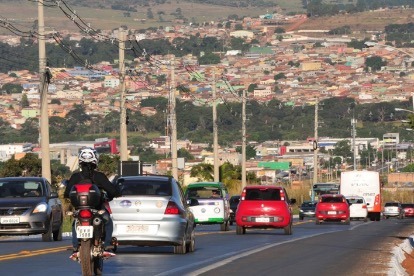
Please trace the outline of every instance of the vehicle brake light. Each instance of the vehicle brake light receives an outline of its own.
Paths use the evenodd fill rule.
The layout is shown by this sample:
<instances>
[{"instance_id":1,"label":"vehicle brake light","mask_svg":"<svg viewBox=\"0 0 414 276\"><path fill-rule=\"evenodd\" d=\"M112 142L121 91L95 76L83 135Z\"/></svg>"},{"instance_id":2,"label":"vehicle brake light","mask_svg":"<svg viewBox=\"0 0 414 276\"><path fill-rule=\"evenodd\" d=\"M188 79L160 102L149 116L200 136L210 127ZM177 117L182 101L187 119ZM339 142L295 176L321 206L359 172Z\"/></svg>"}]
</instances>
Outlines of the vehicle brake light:
<instances>
[{"instance_id":1,"label":"vehicle brake light","mask_svg":"<svg viewBox=\"0 0 414 276\"><path fill-rule=\"evenodd\" d=\"M178 207L175 202L171 201L169 201L164 214L173 215L179 215L181 213L179 208Z\"/></svg>"},{"instance_id":2,"label":"vehicle brake light","mask_svg":"<svg viewBox=\"0 0 414 276\"><path fill-rule=\"evenodd\" d=\"M282 201L285 200L285 196L283 191L280 191L280 197Z\"/></svg>"},{"instance_id":3,"label":"vehicle brake light","mask_svg":"<svg viewBox=\"0 0 414 276\"><path fill-rule=\"evenodd\" d=\"M92 212L88 209L82 209L84 210L80 210L79 215L80 218L84 219L88 219L92 218Z\"/></svg>"},{"instance_id":4,"label":"vehicle brake light","mask_svg":"<svg viewBox=\"0 0 414 276\"><path fill-rule=\"evenodd\" d=\"M364 209L367 209L367 206L366 205L362 205L363 210Z\"/></svg>"},{"instance_id":5,"label":"vehicle brake light","mask_svg":"<svg viewBox=\"0 0 414 276\"><path fill-rule=\"evenodd\" d=\"M241 200L244 200L245 198L246 193L246 189L243 189L241 196Z\"/></svg>"}]
</instances>

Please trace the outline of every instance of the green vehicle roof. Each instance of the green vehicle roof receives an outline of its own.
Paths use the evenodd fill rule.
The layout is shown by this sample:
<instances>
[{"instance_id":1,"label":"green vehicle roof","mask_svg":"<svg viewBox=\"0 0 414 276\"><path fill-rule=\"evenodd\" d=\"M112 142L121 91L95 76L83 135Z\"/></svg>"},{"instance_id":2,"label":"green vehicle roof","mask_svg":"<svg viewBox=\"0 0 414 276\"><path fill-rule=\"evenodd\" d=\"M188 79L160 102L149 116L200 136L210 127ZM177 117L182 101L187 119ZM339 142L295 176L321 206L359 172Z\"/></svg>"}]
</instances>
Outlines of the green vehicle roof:
<instances>
[{"instance_id":1,"label":"green vehicle roof","mask_svg":"<svg viewBox=\"0 0 414 276\"><path fill-rule=\"evenodd\" d=\"M221 182L198 182L196 183L192 183L187 186L187 188L206 187L215 187L220 188L224 187L224 184Z\"/></svg>"}]
</instances>

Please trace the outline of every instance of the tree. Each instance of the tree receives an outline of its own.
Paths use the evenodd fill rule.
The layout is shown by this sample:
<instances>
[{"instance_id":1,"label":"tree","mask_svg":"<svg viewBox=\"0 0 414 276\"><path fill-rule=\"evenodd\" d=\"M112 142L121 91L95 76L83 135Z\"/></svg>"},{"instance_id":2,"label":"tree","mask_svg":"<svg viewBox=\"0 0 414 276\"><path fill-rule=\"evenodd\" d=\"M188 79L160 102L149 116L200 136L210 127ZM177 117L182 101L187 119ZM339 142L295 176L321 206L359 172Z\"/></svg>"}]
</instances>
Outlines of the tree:
<instances>
[{"instance_id":1,"label":"tree","mask_svg":"<svg viewBox=\"0 0 414 276\"><path fill-rule=\"evenodd\" d=\"M201 163L197 165L195 165L191 168L190 175L192 177L197 177L198 179L198 181L213 181L214 179L213 175L214 171L213 165L205 163Z\"/></svg>"},{"instance_id":2,"label":"tree","mask_svg":"<svg viewBox=\"0 0 414 276\"><path fill-rule=\"evenodd\" d=\"M154 15L151 8L148 8L147 11L147 18L150 19L154 19Z\"/></svg>"},{"instance_id":3,"label":"tree","mask_svg":"<svg viewBox=\"0 0 414 276\"><path fill-rule=\"evenodd\" d=\"M0 175L3 177L20 176L41 176L41 161L36 154L32 153L26 153L24 157L17 161L14 156L10 159L5 162L4 163L0 171Z\"/></svg>"},{"instance_id":4,"label":"tree","mask_svg":"<svg viewBox=\"0 0 414 276\"><path fill-rule=\"evenodd\" d=\"M118 170L118 168L120 160L120 156L118 155L105 154L101 154L99 158L98 169L108 176L115 175Z\"/></svg>"},{"instance_id":5,"label":"tree","mask_svg":"<svg viewBox=\"0 0 414 276\"><path fill-rule=\"evenodd\" d=\"M183 148L180 148L177 152L177 156L181 158L183 158L187 161L190 160L194 160L195 158L189 151Z\"/></svg>"},{"instance_id":6,"label":"tree","mask_svg":"<svg viewBox=\"0 0 414 276\"><path fill-rule=\"evenodd\" d=\"M219 56L213 53L206 53L198 59L200 65L217 64L221 63L219 62L221 61Z\"/></svg>"},{"instance_id":7,"label":"tree","mask_svg":"<svg viewBox=\"0 0 414 276\"><path fill-rule=\"evenodd\" d=\"M253 92L258 86L259 85L253 83L249 85L247 91L249 92Z\"/></svg>"},{"instance_id":8,"label":"tree","mask_svg":"<svg viewBox=\"0 0 414 276\"><path fill-rule=\"evenodd\" d=\"M381 70L381 68L387 64L385 60L384 62L380 56L373 56L371 57L367 57L365 63L365 70L368 71L369 71L369 69L373 72Z\"/></svg>"},{"instance_id":9,"label":"tree","mask_svg":"<svg viewBox=\"0 0 414 276\"><path fill-rule=\"evenodd\" d=\"M332 155L340 156L344 158L344 160L347 160L352 157L351 146L351 144L349 140L341 140L343 141L339 141L335 146L335 147L332 152L334 154Z\"/></svg>"},{"instance_id":10,"label":"tree","mask_svg":"<svg viewBox=\"0 0 414 276\"><path fill-rule=\"evenodd\" d=\"M22 108L29 107L30 105L29 101L28 100L27 94L25 93L22 94L21 104Z\"/></svg>"},{"instance_id":11,"label":"tree","mask_svg":"<svg viewBox=\"0 0 414 276\"><path fill-rule=\"evenodd\" d=\"M52 99L51 102L51 104L54 104L61 105L61 101L58 99Z\"/></svg>"},{"instance_id":12,"label":"tree","mask_svg":"<svg viewBox=\"0 0 414 276\"><path fill-rule=\"evenodd\" d=\"M1 90L6 91L7 94L15 94L22 93L23 89L23 88L20 84L6 83L1 88Z\"/></svg>"},{"instance_id":13,"label":"tree","mask_svg":"<svg viewBox=\"0 0 414 276\"><path fill-rule=\"evenodd\" d=\"M246 159L250 159L256 157L256 151L254 147L250 145L247 145L246 148ZM242 148L243 147L239 146L237 147L236 148L236 152L241 153L242 153Z\"/></svg>"},{"instance_id":14,"label":"tree","mask_svg":"<svg viewBox=\"0 0 414 276\"><path fill-rule=\"evenodd\" d=\"M235 25L235 30L243 30L243 25L239 23Z\"/></svg>"}]
</instances>

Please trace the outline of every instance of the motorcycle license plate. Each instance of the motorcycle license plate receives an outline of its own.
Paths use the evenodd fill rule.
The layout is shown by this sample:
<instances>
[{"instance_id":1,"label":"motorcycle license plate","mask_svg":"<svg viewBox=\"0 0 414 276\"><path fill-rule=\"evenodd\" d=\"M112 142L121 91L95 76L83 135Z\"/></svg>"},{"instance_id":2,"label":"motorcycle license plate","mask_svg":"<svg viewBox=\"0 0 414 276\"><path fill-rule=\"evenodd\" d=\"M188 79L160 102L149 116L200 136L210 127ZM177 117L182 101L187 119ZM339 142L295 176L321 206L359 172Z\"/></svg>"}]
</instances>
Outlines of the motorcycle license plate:
<instances>
[{"instance_id":1,"label":"motorcycle license plate","mask_svg":"<svg viewBox=\"0 0 414 276\"><path fill-rule=\"evenodd\" d=\"M76 230L77 236L77 238L92 238L93 236L93 226L77 226Z\"/></svg>"}]
</instances>

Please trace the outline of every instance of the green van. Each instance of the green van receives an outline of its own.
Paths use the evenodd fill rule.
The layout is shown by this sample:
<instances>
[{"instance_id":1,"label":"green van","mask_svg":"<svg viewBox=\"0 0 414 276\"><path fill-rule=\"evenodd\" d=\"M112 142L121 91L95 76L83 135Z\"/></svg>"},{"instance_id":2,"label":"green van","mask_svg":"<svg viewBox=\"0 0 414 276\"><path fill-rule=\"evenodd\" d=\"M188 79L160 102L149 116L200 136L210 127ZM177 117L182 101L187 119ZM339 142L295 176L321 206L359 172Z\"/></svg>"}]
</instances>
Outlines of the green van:
<instances>
[{"instance_id":1,"label":"green van","mask_svg":"<svg viewBox=\"0 0 414 276\"><path fill-rule=\"evenodd\" d=\"M196 182L188 185L185 193L185 197L190 204L190 208L194 215L196 224L220 224L220 231L229 231L230 215L230 208L228 191L224 184L220 182Z\"/></svg>"}]
</instances>

